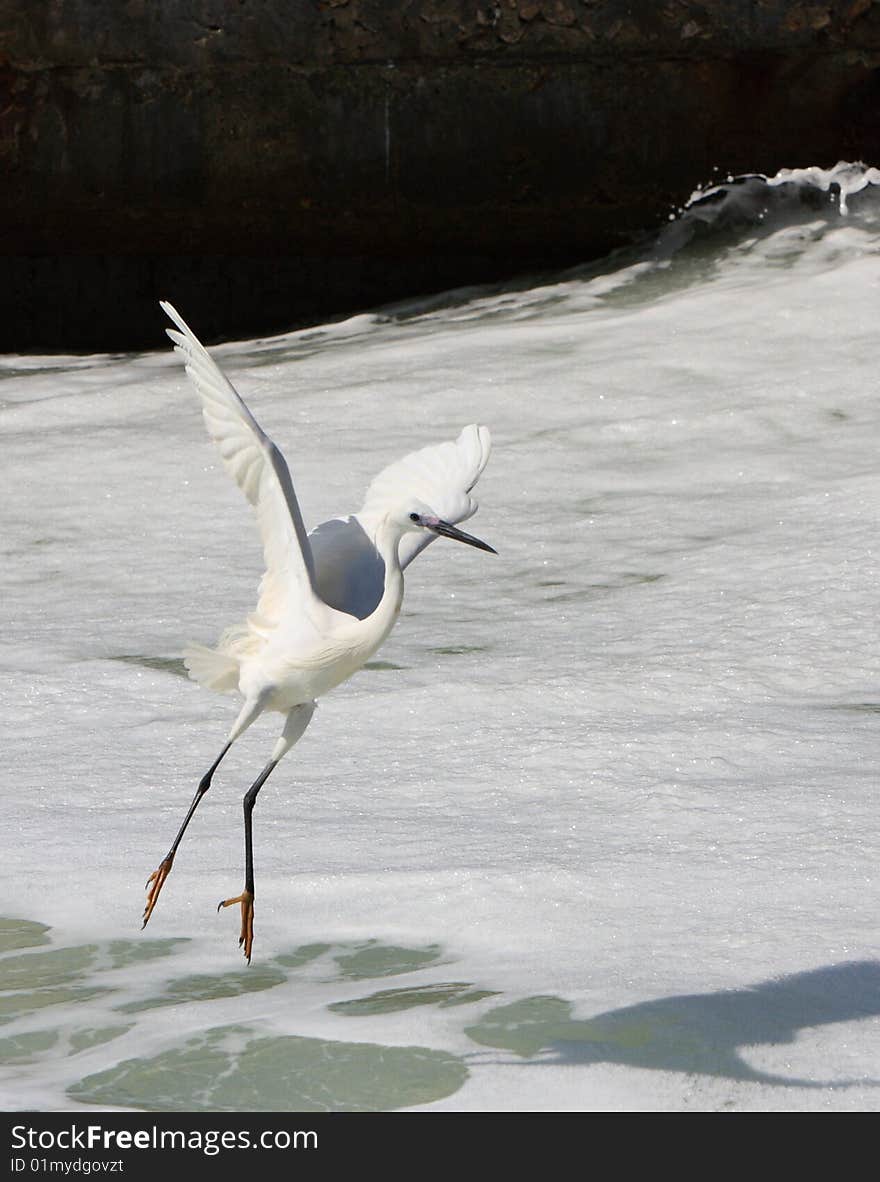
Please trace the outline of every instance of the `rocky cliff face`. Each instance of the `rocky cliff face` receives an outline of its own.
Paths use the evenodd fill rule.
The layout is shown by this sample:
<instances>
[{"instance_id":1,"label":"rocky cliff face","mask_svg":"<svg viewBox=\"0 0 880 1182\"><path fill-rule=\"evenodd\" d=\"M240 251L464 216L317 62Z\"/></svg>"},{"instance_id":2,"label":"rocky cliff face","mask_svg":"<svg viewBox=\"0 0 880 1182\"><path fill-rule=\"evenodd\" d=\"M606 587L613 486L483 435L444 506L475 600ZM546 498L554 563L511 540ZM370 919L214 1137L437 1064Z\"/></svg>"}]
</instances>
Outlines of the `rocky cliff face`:
<instances>
[{"instance_id":1,"label":"rocky cliff face","mask_svg":"<svg viewBox=\"0 0 880 1182\"><path fill-rule=\"evenodd\" d=\"M880 3L824 4L756 0L244 0L0 0L0 273L3 277L2 349L102 349L156 345L160 335L159 295L178 301L208 336L277 329L408 294L596 256L659 221L715 169L737 172L860 158L880 162Z\"/></svg>"}]
</instances>

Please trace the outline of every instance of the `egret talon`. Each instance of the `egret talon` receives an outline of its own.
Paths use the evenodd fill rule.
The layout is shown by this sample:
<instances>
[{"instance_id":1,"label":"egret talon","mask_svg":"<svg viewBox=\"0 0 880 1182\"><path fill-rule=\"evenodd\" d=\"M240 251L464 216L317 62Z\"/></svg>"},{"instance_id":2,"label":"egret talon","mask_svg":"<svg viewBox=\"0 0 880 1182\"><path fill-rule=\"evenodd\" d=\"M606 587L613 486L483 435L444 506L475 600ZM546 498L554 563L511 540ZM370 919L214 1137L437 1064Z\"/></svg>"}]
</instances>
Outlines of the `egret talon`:
<instances>
[{"instance_id":1,"label":"egret talon","mask_svg":"<svg viewBox=\"0 0 880 1182\"><path fill-rule=\"evenodd\" d=\"M239 940L239 947L243 947L245 957L250 965L252 952L253 938L254 894L249 890L245 889L240 896L221 901L218 910L239 903L241 907L241 932Z\"/></svg>"},{"instance_id":2,"label":"egret talon","mask_svg":"<svg viewBox=\"0 0 880 1182\"><path fill-rule=\"evenodd\" d=\"M169 854L149 877L144 888L148 893L143 915L142 930L146 925L150 918L157 902L162 888L172 868L174 854Z\"/></svg>"}]
</instances>

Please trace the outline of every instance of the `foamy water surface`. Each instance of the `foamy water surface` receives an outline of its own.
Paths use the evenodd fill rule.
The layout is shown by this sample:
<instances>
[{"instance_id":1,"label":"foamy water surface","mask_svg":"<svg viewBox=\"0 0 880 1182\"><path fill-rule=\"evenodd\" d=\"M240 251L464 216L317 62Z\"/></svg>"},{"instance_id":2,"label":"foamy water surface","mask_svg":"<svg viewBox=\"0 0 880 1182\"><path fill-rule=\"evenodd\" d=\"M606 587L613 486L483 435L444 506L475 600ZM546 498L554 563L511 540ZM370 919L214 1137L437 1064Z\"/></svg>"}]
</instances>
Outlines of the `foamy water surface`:
<instances>
[{"instance_id":1,"label":"foamy water surface","mask_svg":"<svg viewBox=\"0 0 880 1182\"><path fill-rule=\"evenodd\" d=\"M0 938L0 1101L5 1109L270 1110L456 1109L880 1109L880 976L876 760L880 707L878 624L880 198L874 171L849 167L726 181L696 193L687 209L645 248L533 283L456 294L277 338L220 346L214 353L288 459L308 524L357 508L370 477L393 458L475 421L489 424L495 444L472 525L500 557L437 541L409 570L402 618L374 663L324 700L309 731L262 791L255 815L257 905L254 962L246 967L237 948L238 917L215 906L242 887L241 796L267 758L282 720L265 715L229 753L193 823L148 929L140 931L144 881L166 851L201 775L219 751L237 706L186 681L178 654L189 638L206 643L252 608L262 562L249 510L206 441L196 401L157 324L157 352L141 356L0 358L0 423L6 472L1 580L7 617L0 666L6 761Z\"/></svg>"}]
</instances>

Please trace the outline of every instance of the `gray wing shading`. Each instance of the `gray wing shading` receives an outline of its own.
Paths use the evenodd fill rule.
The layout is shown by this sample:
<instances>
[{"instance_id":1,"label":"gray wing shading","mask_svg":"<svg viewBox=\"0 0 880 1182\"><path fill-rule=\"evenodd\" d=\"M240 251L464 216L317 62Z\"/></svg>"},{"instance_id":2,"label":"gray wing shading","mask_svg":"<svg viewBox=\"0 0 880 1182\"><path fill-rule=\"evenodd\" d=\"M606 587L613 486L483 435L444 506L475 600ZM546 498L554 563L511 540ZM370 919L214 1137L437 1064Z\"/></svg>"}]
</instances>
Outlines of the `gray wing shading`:
<instances>
[{"instance_id":1,"label":"gray wing shading","mask_svg":"<svg viewBox=\"0 0 880 1182\"><path fill-rule=\"evenodd\" d=\"M315 588L319 596L331 607L364 620L376 609L383 596L385 579L385 563L356 516L345 518L331 519L316 527L309 536L315 571Z\"/></svg>"}]
</instances>

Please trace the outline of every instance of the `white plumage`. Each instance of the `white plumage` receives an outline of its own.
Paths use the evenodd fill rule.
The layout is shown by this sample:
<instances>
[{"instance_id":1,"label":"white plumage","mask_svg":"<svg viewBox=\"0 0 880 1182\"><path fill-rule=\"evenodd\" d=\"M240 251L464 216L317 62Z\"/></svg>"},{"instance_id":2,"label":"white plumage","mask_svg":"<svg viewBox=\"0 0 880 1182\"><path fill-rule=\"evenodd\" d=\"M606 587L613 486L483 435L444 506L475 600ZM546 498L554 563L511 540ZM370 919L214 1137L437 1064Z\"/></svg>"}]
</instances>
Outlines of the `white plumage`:
<instances>
[{"instance_id":1,"label":"white plumage","mask_svg":"<svg viewBox=\"0 0 880 1182\"><path fill-rule=\"evenodd\" d=\"M242 912L241 944L249 961L253 937L253 860L251 814L258 792L276 764L305 731L318 698L358 670L379 648L396 620L403 595L403 570L436 536L446 536L494 553L491 547L455 527L475 513L478 505L470 493L488 461L491 444L487 427L467 425L456 439L422 448L389 465L370 483L362 509L352 516L327 520L307 535L285 457L256 421L249 409L174 308L164 301L161 306L177 328L167 330L201 399L204 421L225 465L255 510L266 562L256 609L247 620L226 630L215 649L193 644L184 651L189 675L206 687L221 692L238 690L245 700L218 758L204 776L168 855L148 880L144 924L149 920L189 820L231 744L267 709L285 713L285 724L269 761L245 798L245 890L220 906L240 902Z\"/></svg>"}]
</instances>

